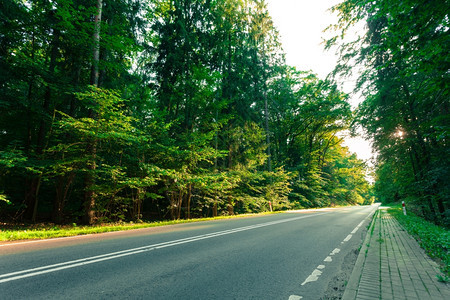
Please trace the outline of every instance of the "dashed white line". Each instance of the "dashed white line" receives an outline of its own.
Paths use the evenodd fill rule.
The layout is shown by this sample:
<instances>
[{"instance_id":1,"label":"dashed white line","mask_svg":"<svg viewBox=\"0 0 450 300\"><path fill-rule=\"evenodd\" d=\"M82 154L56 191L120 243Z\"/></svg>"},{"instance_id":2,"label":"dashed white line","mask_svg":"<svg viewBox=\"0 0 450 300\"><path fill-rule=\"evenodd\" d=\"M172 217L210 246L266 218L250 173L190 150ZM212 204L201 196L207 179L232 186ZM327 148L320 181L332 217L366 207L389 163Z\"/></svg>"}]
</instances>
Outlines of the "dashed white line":
<instances>
[{"instance_id":1,"label":"dashed white line","mask_svg":"<svg viewBox=\"0 0 450 300\"><path fill-rule=\"evenodd\" d=\"M302 286L306 284L307 283L317 281L322 272L321 270L325 269L325 265L319 265L307 279L301 284ZM353 230L341 243L342 244L349 241L352 237L359 229L363 224L366 219L370 217L373 213L373 212L367 216L356 226ZM336 254L340 253L341 249L337 248L336 248L323 260L326 262L332 262L332 256L336 255ZM291 296L290 296L289 300L295 300L300 299L303 297L293 295ZM299 298L294 298L296 297L301 297Z\"/></svg>"},{"instance_id":2,"label":"dashed white line","mask_svg":"<svg viewBox=\"0 0 450 300\"><path fill-rule=\"evenodd\" d=\"M339 253L341 250L339 248L335 248L330 254L330 256L332 256Z\"/></svg>"},{"instance_id":3,"label":"dashed white line","mask_svg":"<svg viewBox=\"0 0 450 300\"><path fill-rule=\"evenodd\" d=\"M309 282L317 281L319 277L322 273L323 272L317 269L315 269L312 273L312 274L308 276L306 280L301 284L302 286Z\"/></svg>"},{"instance_id":4,"label":"dashed white line","mask_svg":"<svg viewBox=\"0 0 450 300\"><path fill-rule=\"evenodd\" d=\"M364 220L360 222L351 233L351 234L355 234L357 232L364 222Z\"/></svg>"},{"instance_id":5,"label":"dashed white line","mask_svg":"<svg viewBox=\"0 0 450 300\"><path fill-rule=\"evenodd\" d=\"M345 242L349 241L352 237L352 234L349 234L343 241Z\"/></svg>"},{"instance_id":6,"label":"dashed white line","mask_svg":"<svg viewBox=\"0 0 450 300\"><path fill-rule=\"evenodd\" d=\"M310 282L317 281L319 277L322 273L322 271L325 267L325 265L319 265L313 272L312 274L308 276L306 280L301 284L302 286ZM365 219L359 223L353 230L341 243L342 244L349 241L352 237L359 229L362 225L364 223ZM332 256L336 255L336 254L340 253L341 249L337 248L335 248L324 260L324 262L332 262Z\"/></svg>"}]
</instances>

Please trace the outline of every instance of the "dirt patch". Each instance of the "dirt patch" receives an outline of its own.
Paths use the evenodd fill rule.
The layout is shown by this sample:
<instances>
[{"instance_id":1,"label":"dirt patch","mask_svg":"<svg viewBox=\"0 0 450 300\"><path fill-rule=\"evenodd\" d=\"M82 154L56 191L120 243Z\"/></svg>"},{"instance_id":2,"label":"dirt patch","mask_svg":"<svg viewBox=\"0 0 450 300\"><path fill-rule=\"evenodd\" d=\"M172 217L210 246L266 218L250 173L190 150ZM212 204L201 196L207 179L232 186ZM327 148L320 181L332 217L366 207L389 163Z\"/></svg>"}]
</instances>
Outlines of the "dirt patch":
<instances>
[{"instance_id":1,"label":"dirt patch","mask_svg":"<svg viewBox=\"0 0 450 300\"><path fill-rule=\"evenodd\" d=\"M354 249L348 253L345 257L343 263L341 267L341 271L331 280L325 293L324 296L319 299L324 300L341 300L354 267L359 253L359 249Z\"/></svg>"}]
</instances>

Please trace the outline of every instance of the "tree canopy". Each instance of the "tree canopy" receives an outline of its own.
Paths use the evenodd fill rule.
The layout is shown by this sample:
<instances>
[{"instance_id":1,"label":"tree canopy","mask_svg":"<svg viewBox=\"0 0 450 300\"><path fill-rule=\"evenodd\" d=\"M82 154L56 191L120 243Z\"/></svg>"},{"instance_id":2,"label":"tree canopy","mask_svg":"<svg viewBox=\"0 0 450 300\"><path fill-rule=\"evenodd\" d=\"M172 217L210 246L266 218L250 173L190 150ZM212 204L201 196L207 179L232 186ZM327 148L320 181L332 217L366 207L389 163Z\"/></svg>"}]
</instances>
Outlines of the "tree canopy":
<instances>
[{"instance_id":1,"label":"tree canopy","mask_svg":"<svg viewBox=\"0 0 450 300\"><path fill-rule=\"evenodd\" d=\"M363 91L365 100L360 105L357 111L357 121L372 140L378 154L375 191L378 198L386 203L403 200L419 214L439 224L450 225L449 194L449 153L448 137L449 129L449 66L450 68L449 1L429 1L425 0L405 1L360 1L348 0L334 7L340 17L339 29L343 35L351 24L360 21L366 22L367 34L355 41L341 43L337 37L329 41L329 47L334 43L340 44L341 62L335 73L344 75L356 65L360 66L363 71L359 78L358 87Z\"/></svg>"},{"instance_id":2,"label":"tree canopy","mask_svg":"<svg viewBox=\"0 0 450 300\"><path fill-rule=\"evenodd\" d=\"M366 180L367 166L345 147L340 132L349 128L354 116L348 103L348 96L339 90L335 82L286 65L277 33L263 0L78 0L36 1L2 0L0 7L0 218L14 221L93 222L194 217L288 209L372 203L371 185ZM443 83L434 77L435 68L425 63L401 71L410 74L418 85L423 80L431 85L424 89L406 84L411 93L420 88L420 94L436 107L429 115L414 114L436 124L433 131L420 130L411 134L428 140L415 151L425 151L428 143L445 143L444 130L438 111L447 107L439 105L447 95L443 92L435 99L431 90ZM418 168L417 173L434 172L438 185L438 166L428 165L438 153L429 151L427 160L404 162ZM411 142L405 138L397 140L391 151L404 151L400 144ZM406 132L419 120L412 119L398 128ZM360 110L360 116L375 114L367 105ZM426 71L423 77L416 75L417 69ZM410 58L398 53L404 62ZM428 50L422 55L432 55Z\"/></svg>"}]
</instances>

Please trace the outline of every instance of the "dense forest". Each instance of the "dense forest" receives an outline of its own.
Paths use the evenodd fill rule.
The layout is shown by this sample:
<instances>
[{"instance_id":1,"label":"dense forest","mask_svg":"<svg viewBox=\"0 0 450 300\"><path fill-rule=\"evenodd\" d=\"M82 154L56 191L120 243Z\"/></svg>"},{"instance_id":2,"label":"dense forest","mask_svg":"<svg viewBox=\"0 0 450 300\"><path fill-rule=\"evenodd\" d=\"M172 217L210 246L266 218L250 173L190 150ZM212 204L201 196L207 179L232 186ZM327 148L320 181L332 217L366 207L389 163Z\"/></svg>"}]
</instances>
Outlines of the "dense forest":
<instances>
[{"instance_id":1,"label":"dense forest","mask_svg":"<svg viewBox=\"0 0 450 300\"><path fill-rule=\"evenodd\" d=\"M356 67L363 70L359 76L358 87L365 99L356 112L356 121L373 140L373 144L377 153L375 194L383 202L388 203L402 200L418 214L438 224L450 225L450 182L449 161L450 157L449 138L450 115L449 110L450 98L449 83L450 55L449 14L450 4L448 0L408 0L402 1L380 0L373 1L363 0L347 0L333 8L340 15L340 22L336 27L342 34L327 42L329 47L339 45L341 57L340 65L336 68L335 75L346 76ZM366 22L367 33L355 40L344 42L342 38L352 25L362 21Z\"/></svg>"},{"instance_id":2,"label":"dense forest","mask_svg":"<svg viewBox=\"0 0 450 300\"><path fill-rule=\"evenodd\" d=\"M334 8L341 18L335 29L343 33L354 21L367 20L368 31L360 40L345 44L337 37L329 41L327 46L339 45L342 57L334 78L344 75L355 63L365 67L358 84L367 99L352 113L347 96L332 78L324 79L309 71L302 71L286 65L276 29L263 0L0 0L0 219L7 221L39 221L92 223L114 221L175 219L266 211L369 203L373 201L371 185L367 181L367 165L343 146L342 131L362 125L378 152L375 193L383 201L406 200L416 205L417 210L437 222L444 223L448 206L448 78L449 54L447 1L346 1Z\"/></svg>"}]
</instances>

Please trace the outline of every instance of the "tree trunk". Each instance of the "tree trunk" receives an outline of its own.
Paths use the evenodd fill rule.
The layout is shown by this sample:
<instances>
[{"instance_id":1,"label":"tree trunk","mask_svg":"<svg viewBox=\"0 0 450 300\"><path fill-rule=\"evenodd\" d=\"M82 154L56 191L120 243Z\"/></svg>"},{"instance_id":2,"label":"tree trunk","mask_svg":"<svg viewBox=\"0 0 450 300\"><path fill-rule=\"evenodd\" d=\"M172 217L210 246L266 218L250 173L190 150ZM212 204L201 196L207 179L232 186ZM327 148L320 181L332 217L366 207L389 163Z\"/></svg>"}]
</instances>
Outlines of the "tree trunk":
<instances>
[{"instance_id":1,"label":"tree trunk","mask_svg":"<svg viewBox=\"0 0 450 300\"><path fill-rule=\"evenodd\" d=\"M94 22L93 45L93 62L91 68L91 75L90 84L93 85L98 86L99 76L99 66L100 44L100 36L101 24L102 12L103 0L97 0L96 9L96 14L94 18Z\"/></svg>"},{"instance_id":2,"label":"tree trunk","mask_svg":"<svg viewBox=\"0 0 450 300\"><path fill-rule=\"evenodd\" d=\"M34 198L35 199L34 204L32 218L32 222L35 223L36 221L37 216L38 200L39 189L40 189L42 175L40 175L37 180L37 183Z\"/></svg>"},{"instance_id":3,"label":"tree trunk","mask_svg":"<svg viewBox=\"0 0 450 300\"><path fill-rule=\"evenodd\" d=\"M86 143L88 144L86 150L87 154L91 156L90 160L87 164L87 170L84 182L85 187L84 202L85 211L84 222L87 224L93 224L95 219L95 213L94 209L95 205L95 195L93 188L95 182L94 177L94 173L96 169L96 164L97 140L91 140ZM99 68L100 36L102 9L102 0L97 0L96 11L97 13L94 18L93 48L93 62L91 68L91 75L90 84L98 87L99 75ZM88 113L89 118L95 119L95 114L91 108Z\"/></svg>"},{"instance_id":4,"label":"tree trunk","mask_svg":"<svg viewBox=\"0 0 450 300\"><path fill-rule=\"evenodd\" d=\"M174 192L170 192L170 211L172 220L175 220L176 217L175 212L174 194Z\"/></svg>"},{"instance_id":5,"label":"tree trunk","mask_svg":"<svg viewBox=\"0 0 450 300\"><path fill-rule=\"evenodd\" d=\"M233 151L232 146L232 142L230 139L228 149L229 150L228 153L228 169L231 170L232 168L232 159Z\"/></svg>"},{"instance_id":6,"label":"tree trunk","mask_svg":"<svg viewBox=\"0 0 450 300\"><path fill-rule=\"evenodd\" d=\"M181 217L181 213L183 198L183 193L181 189L179 191L177 205L178 205L177 208L177 219L180 219Z\"/></svg>"},{"instance_id":7,"label":"tree trunk","mask_svg":"<svg viewBox=\"0 0 450 300\"><path fill-rule=\"evenodd\" d=\"M187 219L190 219L191 218L190 213L190 207L192 192L192 184L189 184L188 190L187 205Z\"/></svg>"},{"instance_id":8,"label":"tree trunk","mask_svg":"<svg viewBox=\"0 0 450 300\"><path fill-rule=\"evenodd\" d=\"M37 205L37 193L39 182L39 178L33 177L30 182L27 178L26 185L28 189L25 195L25 206L24 217L29 220L35 219L35 208ZM27 133L25 147L25 151L27 152L27 156L30 156L31 149L32 143L32 134L33 128L32 119L32 98L34 81L35 75L33 69L28 83L27 100L28 107L26 112L27 120ZM33 31L32 40L32 48L31 59L34 63L35 55L35 37Z\"/></svg>"},{"instance_id":9,"label":"tree trunk","mask_svg":"<svg viewBox=\"0 0 450 300\"><path fill-rule=\"evenodd\" d=\"M69 190L75 177L75 173L73 172L66 176L60 176L58 180L58 186L57 186L53 209L53 214L52 218L55 223L59 224L63 223L64 215L64 208Z\"/></svg>"},{"instance_id":10,"label":"tree trunk","mask_svg":"<svg viewBox=\"0 0 450 300\"><path fill-rule=\"evenodd\" d=\"M38 133L37 142L37 147L36 149L38 154L42 154L44 146L44 141L48 125L46 121L47 116L50 112L49 110L51 99L51 88L49 84L44 95L43 110L43 114L41 117ZM50 57L49 70L50 81L53 81L54 72L56 65L56 60L58 52L57 44L59 37L59 31L54 29L54 35L52 43L51 53Z\"/></svg>"},{"instance_id":11,"label":"tree trunk","mask_svg":"<svg viewBox=\"0 0 450 300\"><path fill-rule=\"evenodd\" d=\"M232 202L232 197L230 196L228 196L228 202L227 207L229 216L230 215L234 215L234 208Z\"/></svg>"},{"instance_id":12,"label":"tree trunk","mask_svg":"<svg viewBox=\"0 0 450 300\"><path fill-rule=\"evenodd\" d=\"M213 217L216 217L218 214L218 210L217 199L213 206Z\"/></svg>"},{"instance_id":13,"label":"tree trunk","mask_svg":"<svg viewBox=\"0 0 450 300\"><path fill-rule=\"evenodd\" d=\"M269 115L268 104L267 89L266 62L265 49L265 45L264 41L262 45L263 47L263 64L264 68L263 72L263 87L264 109L265 128L266 138L267 148L268 162L267 160L268 166L268 171L272 173L272 165L271 148L271 144L269 126Z\"/></svg>"},{"instance_id":14,"label":"tree trunk","mask_svg":"<svg viewBox=\"0 0 450 300\"><path fill-rule=\"evenodd\" d=\"M136 220L140 220L142 216L141 217L142 199L142 195L143 193L141 188L137 188L136 191L136 195L134 201L133 214L133 218Z\"/></svg>"}]
</instances>

